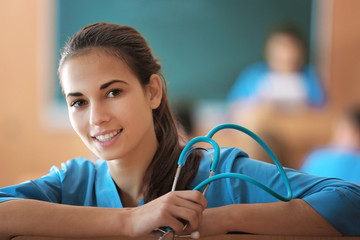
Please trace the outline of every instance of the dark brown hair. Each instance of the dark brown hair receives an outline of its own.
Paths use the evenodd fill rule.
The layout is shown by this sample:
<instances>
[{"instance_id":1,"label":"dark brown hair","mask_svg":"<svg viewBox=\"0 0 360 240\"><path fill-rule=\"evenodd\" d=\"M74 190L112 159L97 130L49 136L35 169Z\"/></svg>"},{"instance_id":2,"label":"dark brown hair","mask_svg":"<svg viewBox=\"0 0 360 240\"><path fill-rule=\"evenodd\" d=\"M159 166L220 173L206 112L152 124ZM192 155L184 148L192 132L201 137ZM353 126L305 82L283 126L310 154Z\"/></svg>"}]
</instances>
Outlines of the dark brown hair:
<instances>
[{"instance_id":1,"label":"dark brown hair","mask_svg":"<svg viewBox=\"0 0 360 240\"><path fill-rule=\"evenodd\" d=\"M131 27L117 24L103 23L97 23L83 27L78 33L74 34L64 46L59 64L59 71L64 62L70 58L94 48L103 49L106 53L117 57L124 61L138 78L143 88L147 85L152 74L157 74L162 78L164 94L159 107L153 111L153 119L158 143L158 148L151 163L146 172L144 178L144 187L143 191L145 203L170 191L177 165L177 161L184 146L185 138L179 133L178 124L171 111L166 93L166 83L161 73L161 67L157 60L153 55L152 51L148 43L137 30ZM200 152L191 155L183 168L179 181L177 189L186 189L196 175L199 164Z\"/></svg>"}]
</instances>

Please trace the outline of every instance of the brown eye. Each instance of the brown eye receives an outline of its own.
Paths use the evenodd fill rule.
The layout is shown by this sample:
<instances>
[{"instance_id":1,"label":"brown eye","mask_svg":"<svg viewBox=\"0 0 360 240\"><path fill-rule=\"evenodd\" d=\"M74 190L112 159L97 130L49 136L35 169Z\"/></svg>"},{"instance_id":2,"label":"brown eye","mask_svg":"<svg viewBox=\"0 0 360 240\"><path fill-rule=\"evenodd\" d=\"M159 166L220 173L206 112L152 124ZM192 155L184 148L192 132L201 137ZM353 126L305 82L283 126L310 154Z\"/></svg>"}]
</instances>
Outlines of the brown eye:
<instances>
[{"instance_id":1,"label":"brown eye","mask_svg":"<svg viewBox=\"0 0 360 240\"><path fill-rule=\"evenodd\" d=\"M76 100L72 102L71 102L70 106L73 107L79 108L85 105L86 103L86 101L84 100Z\"/></svg>"},{"instance_id":2,"label":"brown eye","mask_svg":"<svg viewBox=\"0 0 360 240\"><path fill-rule=\"evenodd\" d=\"M121 95L119 94L123 91L120 89L113 89L109 91L107 95L108 97L113 98L119 95Z\"/></svg>"}]
</instances>

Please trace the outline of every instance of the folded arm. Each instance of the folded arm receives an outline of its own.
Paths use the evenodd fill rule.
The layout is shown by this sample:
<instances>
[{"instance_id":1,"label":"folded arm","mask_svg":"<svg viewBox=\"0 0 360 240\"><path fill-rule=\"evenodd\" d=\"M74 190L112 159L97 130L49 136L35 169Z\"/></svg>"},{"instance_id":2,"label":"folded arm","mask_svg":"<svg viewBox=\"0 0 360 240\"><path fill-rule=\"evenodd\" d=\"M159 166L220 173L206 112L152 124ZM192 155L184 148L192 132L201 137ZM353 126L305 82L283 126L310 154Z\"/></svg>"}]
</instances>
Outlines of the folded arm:
<instances>
[{"instance_id":1,"label":"folded arm","mask_svg":"<svg viewBox=\"0 0 360 240\"><path fill-rule=\"evenodd\" d=\"M206 199L197 191L183 191L179 192L172 192L139 207L133 208L108 208L94 207L74 206L27 199L12 200L0 203L0 240L10 239L15 236L24 235L46 236L59 237L80 237L131 236L148 236L156 228L164 226L170 226L176 233L181 234L184 226L180 219L184 220L189 223L190 229L197 229L201 221L203 211L206 207Z\"/></svg>"},{"instance_id":2,"label":"folded arm","mask_svg":"<svg viewBox=\"0 0 360 240\"><path fill-rule=\"evenodd\" d=\"M112 236L120 234L126 235L125 225L125 221L119 221L120 217L128 214L128 210L124 209L116 210L108 208L82 207L58 204L34 200L12 200L0 204L0 220L1 224L0 233L0 239L9 239L14 236L23 235L49 236L68 237Z\"/></svg>"},{"instance_id":3,"label":"folded arm","mask_svg":"<svg viewBox=\"0 0 360 240\"><path fill-rule=\"evenodd\" d=\"M303 200L299 199L294 199L288 202L259 203L249 204L234 204L205 210L203 214L203 220L200 229L201 236L217 234L224 234L230 232L241 232L258 234L279 235L308 235L315 236L317 235L338 236L342 234L331 225L307 203Z\"/></svg>"}]
</instances>

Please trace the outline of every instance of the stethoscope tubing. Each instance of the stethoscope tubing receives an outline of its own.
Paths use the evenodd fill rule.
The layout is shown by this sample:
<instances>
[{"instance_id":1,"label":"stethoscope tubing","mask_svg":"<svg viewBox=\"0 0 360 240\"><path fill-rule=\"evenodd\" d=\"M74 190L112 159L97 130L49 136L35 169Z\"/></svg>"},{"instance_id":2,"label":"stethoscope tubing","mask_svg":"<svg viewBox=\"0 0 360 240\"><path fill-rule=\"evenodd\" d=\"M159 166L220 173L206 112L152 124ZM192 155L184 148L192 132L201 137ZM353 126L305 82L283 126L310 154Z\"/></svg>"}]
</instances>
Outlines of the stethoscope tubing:
<instances>
[{"instance_id":1,"label":"stethoscope tubing","mask_svg":"<svg viewBox=\"0 0 360 240\"><path fill-rule=\"evenodd\" d=\"M240 179L251 183L267 192L276 198L282 201L290 201L292 198L292 190L287 176L283 168L278 160L275 155L263 140L254 133L248 129L239 125L233 124L221 124L212 129L206 136L202 136L196 137L190 140L186 145L182 151L179 158L178 163L178 167L175 175L174 180L171 191L175 191L177 183L180 173L181 169L186 162L187 157L194 151L201 149L208 151L203 148L192 148L195 144L200 142L207 143L213 146L214 150L210 167L210 173L208 178L204 180L196 186L193 190L197 190L200 191L200 189L204 188L203 193L205 195L207 188L211 182L218 180L227 178ZM244 133L254 139L257 143L261 145L273 161L275 164L281 176L286 188L287 192L285 196L281 195L255 179L246 175L238 173L221 173L213 175L216 171L220 158L220 148L217 142L215 142L212 138L216 133L224 129L234 129ZM166 228L165 233L160 239L174 239L174 233L170 227Z\"/></svg>"},{"instance_id":2,"label":"stethoscope tubing","mask_svg":"<svg viewBox=\"0 0 360 240\"><path fill-rule=\"evenodd\" d=\"M251 183L262 189L281 201L288 201L292 199L292 190L287 176L283 168L275 155L265 142L259 137L254 133L248 129L240 125L232 124L226 123L228 124L222 124L215 127L205 136L196 137L189 141L182 151L180 156L178 162L179 169L178 174L180 173L180 170L185 163L186 159L194 149L191 148L197 143L203 142L208 143L214 147L214 154L212 163L210 167L210 171L216 172L220 157L220 148L217 142L215 142L212 138L216 133L224 129L233 129L237 130L246 134L255 140L259 145L263 147L272 160L276 166L280 174L285 186L287 193L285 196L279 194L260 182L255 179L243 174L237 173L222 173L216 174L206 179L197 185L193 190L199 190L206 186L210 183L217 180L225 178L231 178L240 179ZM173 186L173 190L175 189L176 183Z\"/></svg>"}]
</instances>

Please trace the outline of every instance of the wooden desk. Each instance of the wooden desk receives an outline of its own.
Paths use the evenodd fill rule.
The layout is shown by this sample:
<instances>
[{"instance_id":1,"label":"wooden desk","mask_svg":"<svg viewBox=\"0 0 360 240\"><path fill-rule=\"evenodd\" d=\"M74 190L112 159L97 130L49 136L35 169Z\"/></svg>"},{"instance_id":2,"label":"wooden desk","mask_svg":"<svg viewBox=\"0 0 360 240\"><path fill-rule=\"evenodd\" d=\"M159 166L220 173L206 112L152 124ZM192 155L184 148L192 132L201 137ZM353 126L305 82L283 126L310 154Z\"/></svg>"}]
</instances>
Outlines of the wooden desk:
<instances>
[{"instance_id":1,"label":"wooden desk","mask_svg":"<svg viewBox=\"0 0 360 240\"><path fill-rule=\"evenodd\" d=\"M324 237L308 236L288 236L266 235L260 235L238 234L230 234L226 235L222 235L207 237L199 238L202 240L260 240L345 240L352 239L350 240L360 239L360 236L350 237L328 237L322 236ZM12 239L13 240L127 240L131 239L136 240L154 240L157 238L137 238L119 237L97 238L59 238L41 237L19 236ZM193 240L190 238L175 238L181 240Z\"/></svg>"}]
</instances>

